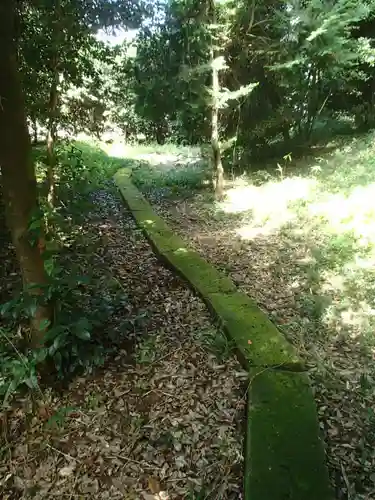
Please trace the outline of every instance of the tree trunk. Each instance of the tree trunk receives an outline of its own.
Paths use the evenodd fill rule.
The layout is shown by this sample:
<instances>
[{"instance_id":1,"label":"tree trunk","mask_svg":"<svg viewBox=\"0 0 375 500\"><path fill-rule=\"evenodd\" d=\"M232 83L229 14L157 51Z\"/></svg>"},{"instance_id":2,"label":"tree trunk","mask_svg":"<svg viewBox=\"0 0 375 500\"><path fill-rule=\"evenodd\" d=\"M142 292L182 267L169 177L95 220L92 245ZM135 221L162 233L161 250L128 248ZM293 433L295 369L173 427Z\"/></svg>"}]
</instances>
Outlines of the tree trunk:
<instances>
[{"instance_id":1,"label":"tree trunk","mask_svg":"<svg viewBox=\"0 0 375 500\"><path fill-rule=\"evenodd\" d=\"M56 198L55 185L56 161L55 146L57 138L57 123L59 99L58 89L59 85L59 59L60 39L63 34L61 26L61 17L60 0L54 0L54 10L52 42L52 47L53 51L50 63L51 75L51 83L48 107L48 118L46 144L47 154L47 181L48 191L47 198L48 204L52 209L55 205Z\"/></svg>"},{"instance_id":2,"label":"tree trunk","mask_svg":"<svg viewBox=\"0 0 375 500\"><path fill-rule=\"evenodd\" d=\"M58 105L58 88L59 76L57 68L57 60L54 62L53 79L50 90L50 95L48 109L48 125L46 142L47 156L47 184L48 188L47 201L52 209L55 205L55 179L56 157L55 153L56 133L56 124Z\"/></svg>"},{"instance_id":3,"label":"tree trunk","mask_svg":"<svg viewBox=\"0 0 375 500\"><path fill-rule=\"evenodd\" d=\"M224 171L222 163L220 146L219 137L219 110L217 104L215 96L213 99L211 121L211 138L212 156L213 170L215 182L215 195L218 200L222 199L224 195ZM218 71L214 69L212 70L213 92L218 83Z\"/></svg>"},{"instance_id":4,"label":"tree trunk","mask_svg":"<svg viewBox=\"0 0 375 500\"><path fill-rule=\"evenodd\" d=\"M32 121L33 135L33 144L36 145L38 144L38 129L37 122L34 118Z\"/></svg>"},{"instance_id":5,"label":"tree trunk","mask_svg":"<svg viewBox=\"0 0 375 500\"><path fill-rule=\"evenodd\" d=\"M166 137L166 128L164 120L156 123L155 128L155 135L157 143L157 144L162 145L166 144L165 143Z\"/></svg>"},{"instance_id":6,"label":"tree trunk","mask_svg":"<svg viewBox=\"0 0 375 500\"><path fill-rule=\"evenodd\" d=\"M291 137L290 136L289 125L285 125L287 126L283 126L282 133L284 141L285 144L289 144L290 142Z\"/></svg>"},{"instance_id":7,"label":"tree trunk","mask_svg":"<svg viewBox=\"0 0 375 500\"><path fill-rule=\"evenodd\" d=\"M48 282L38 244L30 243L29 226L32 217L38 209L37 186L35 172L31 159L31 146L26 119L23 98L20 84L17 64L15 40L16 12L16 0L0 0L0 26L1 40L0 63L0 97L1 101L0 112L0 162L7 221L12 237L23 278L24 287L35 300L36 304L31 322L32 336L30 340L33 346L40 346L48 323L51 319L51 310L48 303L44 301L43 288ZM29 290L30 284L35 286Z\"/></svg>"},{"instance_id":8,"label":"tree trunk","mask_svg":"<svg viewBox=\"0 0 375 500\"><path fill-rule=\"evenodd\" d=\"M215 195L218 200L222 199L224 195L224 171L222 163L220 146L219 135L219 120L218 95L220 89L218 69L214 65L214 59L212 56L212 89L213 97L211 119L211 139L212 155L213 171L215 182Z\"/></svg>"},{"instance_id":9,"label":"tree trunk","mask_svg":"<svg viewBox=\"0 0 375 500\"><path fill-rule=\"evenodd\" d=\"M211 48L210 53L212 77L212 92L211 115L211 138L213 173L215 185L215 195L218 200L224 199L224 171L222 163L219 136L219 104L218 100L220 91L219 73L219 69L216 64L215 43L213 31L217 21L216 17L215 0L210 0L212 23Z\"/></svg>"}]
</instances>

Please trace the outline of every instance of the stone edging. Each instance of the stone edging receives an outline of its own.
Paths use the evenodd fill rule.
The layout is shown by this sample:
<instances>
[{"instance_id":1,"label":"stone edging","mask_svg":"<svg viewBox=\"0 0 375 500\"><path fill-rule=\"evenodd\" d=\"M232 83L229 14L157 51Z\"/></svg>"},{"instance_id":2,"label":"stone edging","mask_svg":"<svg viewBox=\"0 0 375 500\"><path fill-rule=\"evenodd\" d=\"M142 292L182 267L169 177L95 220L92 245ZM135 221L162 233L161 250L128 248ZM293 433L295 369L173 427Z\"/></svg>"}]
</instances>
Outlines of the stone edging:
<instances>
[{"instance_id":1,"label":"stone edging","mask_svg":"<svg viewBox=\"0 0 375 500\"><path fill-rule=\"evenodd\" d=\"M155 214L151 206L131 181L131 169L121 169L114 178L123 199L159 257L183 277L201 297L229 336L235 342L241 363L250 373L249 383L245 448L245 467L244 482L245 500L332 500L324 454L323 444L320 438L316 407L307 373L295 350L271 321L247 295L238 291L231 280L213 267L171 230L161 218Z\"/></svg>"}]
</instances>

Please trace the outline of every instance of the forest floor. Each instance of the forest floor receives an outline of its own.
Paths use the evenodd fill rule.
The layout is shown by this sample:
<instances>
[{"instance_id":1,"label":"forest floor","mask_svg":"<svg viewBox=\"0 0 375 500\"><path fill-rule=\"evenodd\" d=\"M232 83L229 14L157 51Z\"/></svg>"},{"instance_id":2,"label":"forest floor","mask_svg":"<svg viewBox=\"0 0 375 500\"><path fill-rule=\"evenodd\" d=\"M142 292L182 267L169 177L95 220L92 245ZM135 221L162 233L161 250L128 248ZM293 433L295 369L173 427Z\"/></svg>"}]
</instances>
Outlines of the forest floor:
<instances>
[{"instance_id":1,"label":"forest floor","mask_svg":"<svg viewBox=\"0 0 375 500\"><path fill-rule=\"evenodd\" d=\"M12 407L1 411L1 434L0 493L1 499L32 498L55 498L68 499L81 498L144 500L160 499L242 499L244 419L247 374L240 367L225 336L213 325L203 303L174 275L157 260L150 247L128 212L124 209L111 182L90 194L92 203L75 228L75 241L66 247L68 261L79 266L82 273L92 274L95 288L87 287L88 308L111 303L114 295L122 295L98 333L115 349L106 358L104 366L72 380L59 388L43 388L33 396L15 396ZM9 264L5 278L10 290L17 275ZM8 250L4 258L11 263L12 258L10 246Z\"/></svg>"},{"instance_id":2,"label":"forest floor","mask_svg":"<svg viewBox=\"0 0 375 500\"><path fill-rule=\"evenodd\" d=\"M227 184L225 201L217 203L207 188L207 172L203 165L176 160L175 168L145 161L144 156L135 164L133 179L152 203L157 213L204 257L231 277L238 287L257 302L296 347L310 369L322 432L325 438L330 474L338 499L361 500L375 500L375 297L375 163L374 135L342 140L297 161L276 161L267 169L232 178Z\"/></svg>"},{"instance_id":3,"label":"forest floor","mask_svg":"<svg viewBox=\"0 0 375 500\"><path fill-rule=\"evenodd\" d=\"M62 263L65 269L77 267L80 274L90 275L90 281L72 301L81 302L89 318L98 312L104 316L94 334L106 348L104 365L88 374L31 395L15 395L12 407L1 410L1 435L0 498L46 498L205 499L241 499L246 378L225 337L212 323L203 303L175 276L158 261L128 212L124 209L111 182L100 182L100 187L89 190L90 202L71 209L80 193L62 178L59 184L69 190L60 214L70 227L63 237ZM231 178L226 187L226 198L221 204L215 201L208 186L209 173L197 149L174 147L127 147L116 144L97 147L76 143L74 173L89 180L101 167L107 180L122 165L132 166L134 182L142 189L158 213L202 255L231 277L238 287L256 301L296 347L310 369L322 432L325 438L330 475L338 500L375 500L375 298L375 200L374 135L340 141L301 160L275 162L263 170ZM5 233L1 232L1 303L20 283ZM9 333L7 325L0 325L0 333Z\"/></svg>"}]
</instances>

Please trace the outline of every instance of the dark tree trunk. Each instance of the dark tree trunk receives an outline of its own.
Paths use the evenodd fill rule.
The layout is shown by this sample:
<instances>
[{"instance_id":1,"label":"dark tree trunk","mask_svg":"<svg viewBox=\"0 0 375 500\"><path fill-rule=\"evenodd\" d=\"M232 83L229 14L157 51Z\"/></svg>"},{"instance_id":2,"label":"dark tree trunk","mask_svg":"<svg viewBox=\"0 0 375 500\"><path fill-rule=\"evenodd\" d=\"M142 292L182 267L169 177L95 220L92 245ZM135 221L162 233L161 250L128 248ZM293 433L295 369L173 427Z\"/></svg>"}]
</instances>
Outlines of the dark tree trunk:
<instances>
[{"instance_id":1,"label":"dark tree trunk","mask_svg":"<svg viewBox=\"0 0 375 500\"><path fill-rule=\"evenodd\" d=\"M157 144L161 145L165 144L166 136L166 127L164 122L160 122L156 124L155 136L156 138Z\"/></svg>"},{"instance_id":2,"label":"dark tree trunk","mask_svg":"<svg viewBox=\"0 0 375 500\"><path fill-rule=\"evenodd\" d=\"M42 258L40 252L40 245L31 243L28 227L32 217L36 212L38 207L37 186L35 172L31 159L31 146L26 119L23 98L19 78L15 44L16 8L17 0L0 0L0 33L1 39L0 62L0 96L1 100L0 113L0 161L4 198L6 209L7 223L10 230L22 274L24 286L36 300L37 305L31 322L32 336L31 341L34 346L40 345L45 332L46 326L45 320L51 321L51 310L48 304L43 301L43 288L47 283L47 279ZM41 287L34 286L29 290L30 285L41 285Z\"/></svg>"},{"instance_id":3,"label":"dark tree trunk","mask_svg":"<svg viewBox=\"0 0 375 500\"><path fill-rule=\"evenodd\" d=\"M283 138L285 143L288 144L290 143L290 136L289 125L287 125L283 127L282 132Z\"/></svg>"}]
</instances>

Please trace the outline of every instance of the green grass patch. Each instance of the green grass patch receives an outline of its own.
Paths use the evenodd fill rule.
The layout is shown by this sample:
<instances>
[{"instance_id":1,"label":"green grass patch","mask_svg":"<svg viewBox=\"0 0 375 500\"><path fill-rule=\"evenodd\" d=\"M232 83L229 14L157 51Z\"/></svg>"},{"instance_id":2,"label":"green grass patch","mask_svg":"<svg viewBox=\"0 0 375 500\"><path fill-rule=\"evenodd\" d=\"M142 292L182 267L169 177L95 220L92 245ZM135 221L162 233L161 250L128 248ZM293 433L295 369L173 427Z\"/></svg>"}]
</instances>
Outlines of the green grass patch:
<instances>
[{"instance_id":1,"label":"green grass patch","mask_svg":"<svg viewBox=\"0 0 375 500\"><path fill-rule=\"evenodd\" d=\"M206 185L208 180L207 166L203 162L198 162L194 164L184 165L177 165L176 167L164 169L155 167L144 162L137 165L133 170L132 175L132 181L140 188L144 190L152 189L169 188L171 194L184 190L195 190L200 189Z\"/></svg>"}]
</instances>

